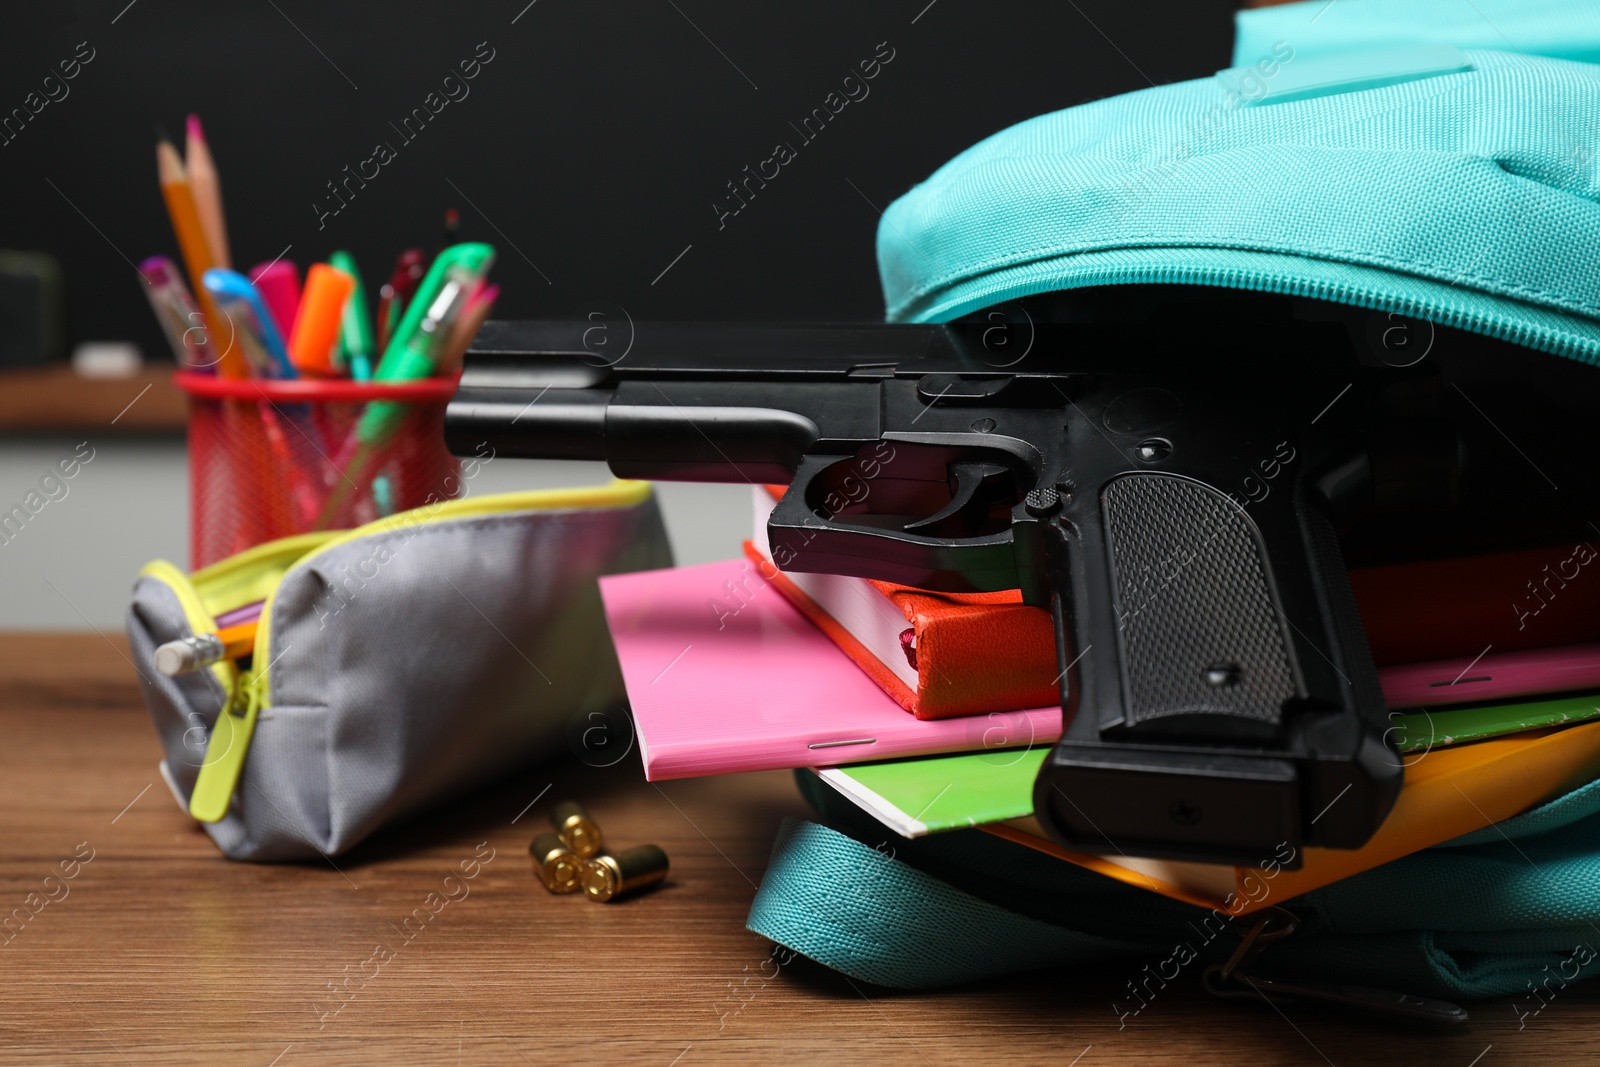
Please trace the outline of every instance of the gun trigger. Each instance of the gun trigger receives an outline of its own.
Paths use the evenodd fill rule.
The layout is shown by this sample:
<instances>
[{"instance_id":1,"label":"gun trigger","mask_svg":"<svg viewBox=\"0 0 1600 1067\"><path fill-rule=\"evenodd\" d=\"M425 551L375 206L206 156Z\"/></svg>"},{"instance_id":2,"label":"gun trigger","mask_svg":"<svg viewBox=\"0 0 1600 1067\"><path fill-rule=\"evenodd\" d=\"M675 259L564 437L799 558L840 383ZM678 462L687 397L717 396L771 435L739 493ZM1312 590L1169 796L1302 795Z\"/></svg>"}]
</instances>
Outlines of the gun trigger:
<instances>
[{"instance_id":1,"label":"gun trigger","mask_svg":"<svg viewBox=\"0 0 1600 1067\"><path fill-rule=\"evenodd\" d=\"M988 516L991 504L1002 499L1009 500L1014 494L1010 469L1000 464L981 462L953 463L950 468L956 479L956 486L951 501L935 514L906 525L903 529L907 532L939 537L961 537L974 535Z\"/></svg>"}]
</instances>

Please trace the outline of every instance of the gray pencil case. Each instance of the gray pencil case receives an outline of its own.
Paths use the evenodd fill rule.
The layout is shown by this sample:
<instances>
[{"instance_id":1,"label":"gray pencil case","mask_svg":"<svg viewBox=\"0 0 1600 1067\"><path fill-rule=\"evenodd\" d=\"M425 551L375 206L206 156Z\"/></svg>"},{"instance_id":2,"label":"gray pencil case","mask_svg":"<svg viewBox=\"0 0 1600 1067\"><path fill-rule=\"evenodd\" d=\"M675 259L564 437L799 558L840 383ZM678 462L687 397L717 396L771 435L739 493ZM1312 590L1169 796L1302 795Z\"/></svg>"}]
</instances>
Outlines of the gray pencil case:
<instances>
[{"instance_id":1,"label":"gray pencil case","mask_svg":"<svg viewBox=\"0 0 1600 1067\"><path fill-rule=\"evenodd\" d=\"M598 575L671 566L671 556L655 500L647 483L617 481L608 486L471 498L430 505L348 531L303 535L261 545L189 575L164 560L145 566L136 582L126 627L145 698L165 751L161 772L178 799L204 826L221 851L235 860L289 860L341 854L383 826L522 765L571 751L593 763L616 762L631 739L621 682L595 583ZM218 631L217 617L263 600L248 667L228 660L173 678L155 672L153 651L166 641Z\"/></svg>"}]
</instances>

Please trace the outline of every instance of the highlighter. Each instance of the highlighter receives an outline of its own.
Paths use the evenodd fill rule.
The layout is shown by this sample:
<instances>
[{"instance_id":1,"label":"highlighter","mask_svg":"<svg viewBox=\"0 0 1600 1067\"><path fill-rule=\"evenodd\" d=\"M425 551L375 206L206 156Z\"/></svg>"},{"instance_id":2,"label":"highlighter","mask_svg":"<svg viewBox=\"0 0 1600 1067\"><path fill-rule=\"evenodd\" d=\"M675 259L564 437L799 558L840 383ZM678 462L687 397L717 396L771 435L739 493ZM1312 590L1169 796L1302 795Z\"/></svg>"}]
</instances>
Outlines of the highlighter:
<instances>
[{"instance_id":1,"label":"highlighter","mask_svg":"<svg viewBox=\"0 0 1600 1067\"><path fill-rule=\"evenodd\" d=\"M446 272L444 281L426 302L419 296L412 304L420 311L415 328L404 341L392 343L379 367L377 381L405 381L431 377L442 355L451 327L466 303L468 291L477 279L468 269L456 268ZM360 445L374 445L386 441L395 431L407 410L404 404L392 401L375 401L368 404L357 427L356 436Z\"/></svg>"},{"instance_id":2,"label":"highlighter","mask_svg":"<svg viewBox=\"0 0 1600 1067\"><path fill-rule=\"evenodd\" d=\"M376 348L372 319L367 305L363 282L355 260L350 252L339 250L330 255L330 265L349 275L354 281L353 291L345 304L340 329L338 359L340 363L354 380L363 381L371 379L373 359Z\"/></svg>"},{"instance_id":3,"label":"highlighter","mask_svg":"<svg viewBox=\"0 0 1600 1067\"><path fill-rule=\"evenodd\" d=\"M482 243L464 243L445 249L436 258L406 308L383 355L374 380L382 382L414 381L432 376L445 349L450 329L470 294L490 268L495 254L492 246ZM339 452L336 464L342 474L328 498L314 528L326 530L346 501L350 490L367 480L368 470L384 445L400 427L410 409L404 401L376 400L368 402L357 424Z\"/></svg>"},{"instance_id":4,"label":"highlighter","mask_svg":"<svg viewBox=\"0 0 1600 1067\"><path fill-rule=\"evenodd\" d=\"M288 347L290 358L297 370L306 375L316 377L332 377L341 372L333 361L334 348L339 335L345 305L355 286L355 280L348 274L329 265L318 263L309 268L302 298Z\"/></svg>"},{"instance_id":5,"label":"highlighter","mask_svg":"<svg viewBox=\"0 0 1600 1067\"><path fill-rule=\"evenodd\" d=\"M288 333L292 328L297 316L301 293L298 269L295 263L281 259L251 267L249 278L256 287L281 333Z\"/></svg>"},{"instance_id":6,"label":"highlighter","mask_svg":"<svg viewBox=\"0 0 1600 1067\"><path fill-rule=\"evenodd\" d=\"M237 272L221 268L211 268L203 274L203 284L226 322L216 332L221 334L220 342L225 348L230 343L242 349L257 376L274 379L294 378L298 377L280 332L260 292L247 278Z\"/></svg>"}]
</instances>

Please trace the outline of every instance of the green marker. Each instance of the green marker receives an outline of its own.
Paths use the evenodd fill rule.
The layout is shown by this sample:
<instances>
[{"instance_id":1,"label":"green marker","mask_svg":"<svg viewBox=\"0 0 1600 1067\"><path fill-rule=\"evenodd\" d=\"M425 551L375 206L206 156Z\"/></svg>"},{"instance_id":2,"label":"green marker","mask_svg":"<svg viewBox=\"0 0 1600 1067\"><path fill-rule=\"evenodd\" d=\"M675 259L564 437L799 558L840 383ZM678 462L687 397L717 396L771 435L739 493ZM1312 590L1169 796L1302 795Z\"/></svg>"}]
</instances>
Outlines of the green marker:
<instances>
[{"instance_id":1,"label":"green marker","mask_svg":"<svg viewBox=\"0 0 1600 1067\"><path fill-rule=\"evenodd\" d=\"M395 329L380 361L376 381L414 380L430 376L435 371L435 356L432 332L427 326L431 322L435 331L438 327L440 311L434 306L452 284L463 287L459 298L463 301L473 285L490 270L495 254L493 246L483 243L463 243L446 248L438 254L407 305L399 324Z\"/></svg>"},{"instance_id":2,"label":"green marker","mask_svg":"<svg viewBox=\"0 0 1600 1067\"><path fill-rule=\"evenodd\" d=\"M471 291L491 267L495 253L491 244L465 243L446 248L439 253L417 289L380 360L373 380L380 382L414 381L433 376L442 344ZM363 482L377 451L397 432L409 408L403 401L377 400L369 401L340 454L345 460L336 463L343 475L334 485L314 528L326 529L345 502L352 487Z\"/></svg>"},{"instance_id":3,"label":"green marker","mask_svg":"<svg viewBox=\"0 0 1600 1067\"><path fill-rule=\"evenodd\" d=\"M463 243L444 249L435 259L411 300L379 363L375 381L407 381L427 378L435 372L440 345L474 285L488 272L495 255L492 245L481 243ZM407 408L401 402L376 401L369 403L357 427L357 440L366 447L382 443L395 431Z\"/></svg>"},{"instance_id":4,"label":"green marker","mask_svg":"<svg viewBox=\"0 0 1600 1067\"><path fill-rule=\"evenodd\" d=\"M332 252L329 262L332 266L352 276L355 280L355 286L345 305L340 328L336 357L354 380L364 381L372 377L372 357L376 344L373 326L365 295L363 282L353 255L345 250Z\"/></svg>"}]
</instances>

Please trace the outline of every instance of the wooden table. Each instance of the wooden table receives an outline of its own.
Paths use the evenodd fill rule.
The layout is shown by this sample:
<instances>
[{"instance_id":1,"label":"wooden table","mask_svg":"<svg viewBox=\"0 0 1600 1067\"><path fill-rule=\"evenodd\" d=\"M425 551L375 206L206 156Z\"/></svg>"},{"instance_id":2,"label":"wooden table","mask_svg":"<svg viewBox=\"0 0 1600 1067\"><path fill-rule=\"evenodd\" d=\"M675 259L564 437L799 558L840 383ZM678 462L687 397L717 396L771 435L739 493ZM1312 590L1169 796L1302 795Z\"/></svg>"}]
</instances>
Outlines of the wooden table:
<instances>
[{"instance_id":1,"label":"wooden table","mask_svg":"<svg viewBox=\"0 0 1600 1067\"><path fill-rule=\"evenodd\" d=\"M330 863L258 865L227 862L176 804L155 771L159 752L119 636L63 634L0 636L0 912L21 906L63 859L94 854L0 953L6 1007L0 1026L0 1063L9 1064L643 1064L660 1067L783 1062L950 1065L976 1063L1255 1065L1425 1062L1434 1067L1591 1060L1599 1050L1600 988L1569 987L1521 1032L1509 999L1475 1004L1471 1023L1442 1035L1308 1008L1224 1003L1175 984L1121 1031L1109 1005L1118 978L1110 973L1053 973L958 990L909 994L859 984L800 959L765 981L770 945L742 927L780 818L805 812L787 773L646 784L633 757L607 771L568 766L532 770L391 832ZM658 842L673 858L672 879L659 891L608 906L548 894L532 880L527 844L553 800L580 797L619 843ZM408 943L394 927L484 842L494 853L464 898L450 904ZM395 953L365 984L359 977L379 944ZM352 998L341 1003L328 989L351 974Z\"/></svg>"},{"instance_id":2,"label":"wooden table","mask_svg":"<svg viewBox=\"0 0 1600 1067\"><path fill-rule=\"evenodd\" d=\"M57 363L38 367L0 369L0 433L49 433L91 429L98 434L182 433L186 424L186 400L172 381L175 368L171 363L147 363L130 376L98 377L78 376L68 364Z\"/></svg>"}]
</instances>

